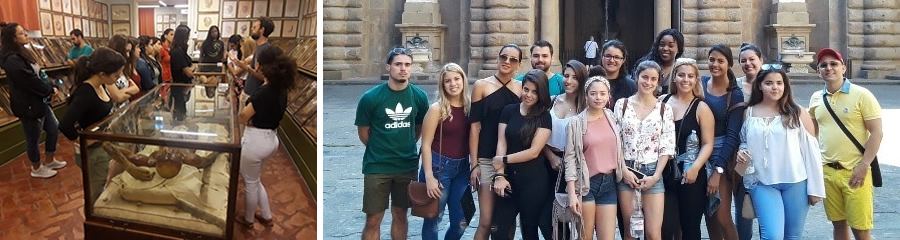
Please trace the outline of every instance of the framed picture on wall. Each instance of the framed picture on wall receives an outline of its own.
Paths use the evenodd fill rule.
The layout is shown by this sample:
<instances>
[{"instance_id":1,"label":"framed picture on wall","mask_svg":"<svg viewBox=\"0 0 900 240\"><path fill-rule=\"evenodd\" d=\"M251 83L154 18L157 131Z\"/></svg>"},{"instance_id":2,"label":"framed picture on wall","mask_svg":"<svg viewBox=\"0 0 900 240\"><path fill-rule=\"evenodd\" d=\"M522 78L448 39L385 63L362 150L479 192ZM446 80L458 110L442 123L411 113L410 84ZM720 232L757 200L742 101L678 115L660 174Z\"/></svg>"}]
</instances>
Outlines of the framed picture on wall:
<instances>
[{"instance_id":1,"label":"framed picture on wall","mask_svg":"<svg viewBox=\"0 0 900 240\"><path fill-rule=\"evenodd\" d=\"M130 10L130 5L124 4L113 4L112 6L111 4L112 14L112 20L115 21L127 21L129 20L131 16Z\"/></svg>"},{"instance_id":2,"label":"framed picture on wall","mask_svg":"<svg viewBox=\"0 0 900 240\"><path fill-rule=\"evenodd\" d=\"M297 36L298 30L298 20L285 20L283 23L282 28L282 32L281 36L284 37L292 38Z\"/></svg>"},{"instance_id":3,"label":"framed picture on wall","mask_svg":"<svg viewBox=\"0 0 900 240\"><path fill-rule=\"evenodd\" d=\"M267 12L267 1L262 1L258 0L253 2L253 12L252 17L256 18L265 16Z\"/></svg>"},{"instance_id":4,"label":"framed picture on wall","mask_svg":"<svg viewBox=\"0 0 900 240\"><path fill-rule=\"evenodd\" d=\"M237 34L238 34L244 37L249 37L250 27L251 27L250 24L252 24L248 21L239 21L238 23L237 21L236 28Z\"/></svg>"},{"instance_id":5,"label":"framed picture on wall","mask_svg":"<svg viewBox=\"0 0 900 240\"><path fill-rule=\"evenodd\" d=\"M64 36L66 35L65 30L64 19L62 15L53 15L53 22L54 34L52 35L60 36Z\"/></svg>"},{"instance_id":6,"label":"framed picture on wall","mask_svg":"<svg viewBox=\"0 0 900 240\"><path fill-rule=\"evenodd\" d=\"M252 13L252 8L253 2L247 1L239 1L238 4L237 18L250 18Z\"/></svg>"},{"instance_id":7,"label":"framed picture on wall","mask_svg":"<svg viewBox=\"0 0 900 240\"><path fill-rule=\"evenodd\" d=\"M104 4L101 4L102 21L103 20L109 20L110 11L109 10L108 5ZM127 8L129 11L127 15L126 16L130 17L130 8ZM128 20L128 18L124 19L127 20ZM127 4L126 6L128 6Z\"/></svg>"},{"instance_id":8,"label":"framed picture on wall","mask_svg":"<svg viewBox=\"0 0 900 240\"><path fill-rule=\"evenodd\" d=\"M268 17L272 18L281 17L283 13L284 5L284 0L270 0L269 4Z\"/></svg>"},{"instance_id":9,"label":"framed picture on wall","mask_svg":"<svg viewBox=\"0 0 900 240\"><path fill-rule=\"evenodd\" d=\"M216 25L218 25L218 17L219 17L218 13L210 13L206 14L198 14L197 23L197 31L204 31L208 30L211 26Z\"/></svg>"},{"instance_id":10,"label":"framed picture on wall","mask_svg":"<svg viewBox=\"0 0 900 240\"><path fill-rule=\"evenodd\" d=\"M63 12L69 14L73 13L72 12L72 8L71 3L72 0L62 0Z\"/></svg>"},{"instance_id":11,"label":"framed picture on wall","mask_svg":"<svg viewBox=\"0 0 900 240\"><path fill-rule=\"evenodd\" d=\"M89 24L91 21L87 19L83 19L81 28L83 32L86 37L93 37L92 33L91 35L91 30Z\"/></svg>"},{"instance_id":12,"label":"framed picture on wall","mask_svg":"<svg viewBox=\"0 0 900 240\"><path fill-rule=\"evenodd\" d=\"M91 1L91 14L90 12L91 17L95 19L99 19L101 17L100 13L101 7L100 9L100 5L98 2L94 1L88 0Z\"/></svg>"},{"instance_id":13,"label":"framed picture on wall","mask_svg":"<svg viewBox=\"0 0 900 240\"><path fill-rule=\"evenodd\" d=\"M53 28L53 22L51 13L47 12L40 12L40 16L41 28L42 35L50 36L54 35Z\"/></svg>"},{"instance_id":14,"label":"framed picture on wall","mask_svg":"<svg viewBox=\"0 0 900 240\"><path fill-rule=\"evenodd\" d=\"M274 26L273 32L270 35L270 37L282 37L281 32L282 24L282 20L273 20Z\"/></svg>"},{"instance_id":15,"label":"framed picture on wall","mask_svg":"<svg viewBox=\"0 0 900 240\"><path fill-rule=\"evenodd\" d=\"M121 22L117 23L112 23L113 29L113 34L123 34L129 36L131 35L131 23L129 22Z\"/></svg>"},{"instance_id":16,"label":"framed picture on wall","mask_svg":"<svg viewBox=\"0 0 900 240\"><path fill-rule=\"evenodd\" d=\"M72 14L75 15L80 15L81 13L81 0L71 0L72 2Z\"/></svg>"},{"instance_id":17,"label":"framed picture on wall","mask_svg":"<svg viewBox=\"0 0 900 240\"><path fill-rule=\"evenodd\" d=\"M78 17L73 17L73 29L77 29L82 30L82 35L84 31L85 30L81 28L82 24L82 19Z\"/></svg>"},{"instance_id":18,"label":"framed picture on wall","mask_svg":"<svg viewBox=\"0 0 900 240\"><path fill-rule=\"evenodd\" d=\"M235 1L224 1L223 3L222 16L224 18L235 18L237 15L237 2Z\"/></svg>"},{"instance_id":19,"label":"framed picture on wall","mask_svg":"<svg viewBox=\"0 0 900 240\"><path fill-rule=\"evenodd\" d=\"M81 2L81 8L80 15L84 17L90 17L89 12L90 14L90 4L89 0L77 0Z\"/></svg>"},{"instance_id":20,"label":"framed picture on wall","mask_svg":"<svg viewBox=\"0 0 900 240\"><path fill-rule=\"evenodd\" d=\"M218 12L219 10L219 4L222 0L199 0L198 3L198 11L203 12Z\"/></svg>"},{"instance_id":21,"label":"framed picture on wall","mask_svg":"<svg viewBox=\"0 0 900 240\"><path fill-rule=\"evenodd\" d=\"M73 22L73 18L70 16L64 16L64 18L65 34L67 35L74 29Z\"/></svg>"},{"instance_id":22,"label":"framed picture on wall","mask_svg":"<svg viewBox=\"0 0 900 240\"><path fill-rule=\"evenodd\" d=\"M235 34L235 22L233 21L222 21L222 23L220 27L221 31L221 36L228 37Z\"/></svg>"},{"instance_id":23,"label":"framed picture on wall","mask_svg":"<svg viewBox=\"0 0 900 240\"><path fill-rule=\"evenodd\" d=\"M51 10L55 12L62 12L62 1L60 0L50 0L51 6Z\"/></svg>"},{"instance_id":24,"label":"framed picture on wall","mask_svg":"<svg viewBox=\"0 0 900 240\"><path fill-rule=\"evenodd\" d=\"M286 0L286 1L284 9L284 17L299 17L300 5L300 0Z\"/></svg>"},{"instance_id":25,"label":"framed picture on wall","mask_svg":"<svg viewBox=\"0 0 900 240\"><path fill-rule=\"evenodd\" d=\"M51 10L51 5L50 0L39 0L39 8L43 10Z\"/></svg>"}]
</instances>

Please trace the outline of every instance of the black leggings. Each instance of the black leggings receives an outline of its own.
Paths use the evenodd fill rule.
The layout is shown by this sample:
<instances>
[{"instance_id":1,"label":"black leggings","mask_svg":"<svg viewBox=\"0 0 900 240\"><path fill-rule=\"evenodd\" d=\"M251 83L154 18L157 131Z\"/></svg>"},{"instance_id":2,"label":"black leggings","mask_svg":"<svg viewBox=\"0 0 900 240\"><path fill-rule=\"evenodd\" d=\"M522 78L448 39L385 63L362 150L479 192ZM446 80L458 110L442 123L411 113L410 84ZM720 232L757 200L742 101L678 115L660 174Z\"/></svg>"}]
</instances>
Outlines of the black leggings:
<instances>
[{"instance_id":1,"label":"black leggings","mask_svg":"<svg viewBox=\"0 0 900 240\"><path fill-rule=\"evenodd\" d=\"M509 231L514 231L515 217L519 216L521 227L522 238L526 240L533 239L539 239L538 228L542 213L544 208L550 199L547 193L551 191L552 185L548 184L548 170L539 158L525 163L513 164L508 164L506 172L513 192L506 197L500 197L494 193L494 214L492 218L491 239L510 239L513 234Z\"/></svg>"},{"instance_id":2,"label":"black leggings","mask_svg":"<svg viewBox=\"0 0 900 240\"><path fill-rule=\"evenodd\" d=\"M680 229L683 240L699 240L701 237L701 219L707 207L707 197L706 193L707 181L707 177L705 169L701 169L698 174L696 181L692 184L682 184L678 182L666 186L664 212L663 224L662 229L663 239L675 239L675 233Z\"/></svg>"}]
</instances>

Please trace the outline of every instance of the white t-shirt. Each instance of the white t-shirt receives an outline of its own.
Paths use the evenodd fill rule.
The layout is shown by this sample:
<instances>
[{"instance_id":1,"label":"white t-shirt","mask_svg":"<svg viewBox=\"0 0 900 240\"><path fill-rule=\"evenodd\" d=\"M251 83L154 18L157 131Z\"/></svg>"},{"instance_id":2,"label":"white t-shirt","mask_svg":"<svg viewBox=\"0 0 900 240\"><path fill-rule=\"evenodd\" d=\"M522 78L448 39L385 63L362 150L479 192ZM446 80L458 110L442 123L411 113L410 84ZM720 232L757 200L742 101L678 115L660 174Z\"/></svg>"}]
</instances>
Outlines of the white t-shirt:
<instances>
[{"instance_id":1,"label":"white t-shirt","mask_svg":"<svg viewBox=\"0 0 900 240\"><path fill-rule=\"evenodd\" d=\"M584 48L586 52L586 57L589 58L595 58L596 56L597 51L599 47L597 43L594 41L587 41L585 44Z\"/></svg>"}]
</instances>

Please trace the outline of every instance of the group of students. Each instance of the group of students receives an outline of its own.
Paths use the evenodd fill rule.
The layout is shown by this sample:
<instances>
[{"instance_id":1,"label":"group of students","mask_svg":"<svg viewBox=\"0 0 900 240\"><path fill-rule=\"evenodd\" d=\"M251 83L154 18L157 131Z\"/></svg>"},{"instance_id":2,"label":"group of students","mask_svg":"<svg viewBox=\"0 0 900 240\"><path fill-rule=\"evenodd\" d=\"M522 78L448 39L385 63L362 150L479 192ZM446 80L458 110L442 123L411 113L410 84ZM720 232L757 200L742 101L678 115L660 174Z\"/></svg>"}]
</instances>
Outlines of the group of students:
<instances>
[{"instance_id":1,"label":"group of students","mask_svg":"<svg viewBox=\"0 0 900 240\"><path fill-rule=\"evenodd\" d=\"M867 239L873 224L873 185L869 168L882 138L880 106L872 93L843 77L846 70L841 53L825 48L816 55L816 65L826 88L813 94L808 110L796 104L785 67L777 63L765 64L760 48L746 43L740 46L737 58L745 76L738 78L731 69L735 61L731 48L721 43L711 47L707 56L710 76L701 76L696 59L682 58L685 37L676 29L667 29L658 34L649 53L641 58L629 76L625 60L629 57L623 43L611 39L600 47L600 64L589 68L575 59L567 62L561 75L549 71L553 49L547 41L537 41L530 49L533 70L514 78L524 53L515 43L500 47L496 75L475 81L471 91L464 70L453 62L442 67L436 99L430 106L425 92L408 82L412 58L408 49L395 47L386 59L390 80L367 91L361 98L355 115L359 138L366 147L363 159L364 188L363 211L367 216L362 239L378 239L381 221L391 199L392 239L406 239L408 202L406 188L409 181L425 181L429 196L439 200L439 216L424 220L422 239L438 239L438 226L447 206L451 223L443 239L460 239L469 224L462 201L470 186L477 188L480 213L475 239L513 239L518 215L523 239L594 239L614 239L617 224L622 239L701 239L701 220L705 217L710 239L751 239L754 215L758 220L761 239L802 239L807 210L824 199L827 217L834 225L834 239L849 239L851 229L856 239ZM552 213L556 193L567 194L569 203L563 203L579 220L574 224L552 224L558 213ZM865 143L865 150L854 149L850 137ZM838 122L830 106L840 110ZM844 135L842 121L853 135ZM732 221L732 201L738 215ZM421 152L415 148L421 134Z\"/></svg>"},{"instance_id":2,"label":"group of students","mask_svg":"<svg viewBox=\"0 0 900 240\"><path fill-rule=\"evenodd\" d=\"M16 23L4 24L0 33L0 67L6 72L10 88L12 111L22 124L25 135L27 155L32 164L31 176L37 178L49 178L56 175L56 170L68 164L54 158L59 132L72 141L78 138L78 132L104 119L128 101L133 100L148 92L158 84L168 82L190 84L193 80L195 68L187 51L190 28L185 25L178 26L175 30L169 29L159 38L147 36L136 38L116 34L109 40L109 47L93 48L86 44L80 30L72 30L73 47L69 56L74 85L69 89L61 89L48 79L28 47L31 43L24 28ZM266 40L274 30L274 22L265 16L253 21L250 37L256 41L239 37L230 37L231 50L226 54L204 50L224 49L217 30L211 29L202 51L201 61L219 62L227 57L228 68L243 88L239 102L238 122L243 126L241 160L241 174L244 182L245 204L244 213L234 221L249 227L257 220L270 227L273 219L266 191L259 179L263 165L279 145L276 131L287 107L287 95L299 79L296 62L276 47L271 47ZM111 177L125 171L134 174L140 173L112 160L98 141L88 140L87 145L87 161L81 160L80 148L76 142L75 163L81 167L82 162L90 163L89 184L92 199L97 199ZM172 124L181 124L187 116L185 105L194 87L174 85L160 90L160 98L173 98ZM69 93L67 110L61 121L57 121L47 99L58 92ZM39 149L41 129L47 133L45 144L45 158L42 163ZM229 99L238 98L233 93Z\"/></svg>"}]
</instances>

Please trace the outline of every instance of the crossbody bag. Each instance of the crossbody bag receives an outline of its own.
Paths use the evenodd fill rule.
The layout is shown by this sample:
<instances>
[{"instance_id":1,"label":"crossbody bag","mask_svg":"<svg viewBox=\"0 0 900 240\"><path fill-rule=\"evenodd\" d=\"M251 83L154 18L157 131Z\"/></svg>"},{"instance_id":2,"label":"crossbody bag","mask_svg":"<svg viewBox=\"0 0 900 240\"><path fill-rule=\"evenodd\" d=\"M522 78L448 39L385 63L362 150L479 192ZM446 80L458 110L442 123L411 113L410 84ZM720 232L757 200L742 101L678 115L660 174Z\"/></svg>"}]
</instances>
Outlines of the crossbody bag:
<instances>
[{"instance_id":1,"label":"crossbody bag","mask_svg":"<svg viewBox=\"0 0 900 240\"><path fill-rule=\"evenodd\" d=\"M865 154L865 148L853 135L846 127L838 117L833 110L828 100L827 96L827 92L823 91L823 101L826 108L831 116L842 131L845 135L854 145L860 152L861 154ZM873 187L882 187L882 176L879 165L877 155L873 160L871 164L872 177Z\"/></svg>"}]
</instances>

